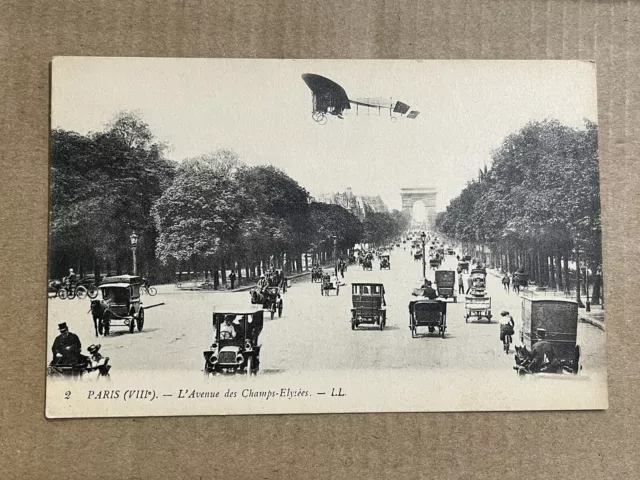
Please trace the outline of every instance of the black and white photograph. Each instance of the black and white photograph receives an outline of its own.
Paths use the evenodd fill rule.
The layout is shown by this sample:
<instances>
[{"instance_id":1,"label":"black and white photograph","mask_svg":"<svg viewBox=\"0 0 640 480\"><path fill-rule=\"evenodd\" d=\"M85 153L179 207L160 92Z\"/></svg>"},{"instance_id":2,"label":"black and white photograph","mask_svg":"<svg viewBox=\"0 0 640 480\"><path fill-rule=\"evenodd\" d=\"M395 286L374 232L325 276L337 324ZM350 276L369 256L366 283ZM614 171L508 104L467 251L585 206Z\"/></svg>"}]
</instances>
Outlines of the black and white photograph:
<instances>
[{"instance_id":1,"label":"black and white photograph","mask_svg":"<svg viewBox=\"0 0 640 480\"><path fill-rule=\"evenodd\" d=\"M558 60L303 60L103 57L55 57L51 66L50 198L46 359L48 418L252 414L556 410L600 410L608 408L595 62Z\"/></svg>"}]
</instances>

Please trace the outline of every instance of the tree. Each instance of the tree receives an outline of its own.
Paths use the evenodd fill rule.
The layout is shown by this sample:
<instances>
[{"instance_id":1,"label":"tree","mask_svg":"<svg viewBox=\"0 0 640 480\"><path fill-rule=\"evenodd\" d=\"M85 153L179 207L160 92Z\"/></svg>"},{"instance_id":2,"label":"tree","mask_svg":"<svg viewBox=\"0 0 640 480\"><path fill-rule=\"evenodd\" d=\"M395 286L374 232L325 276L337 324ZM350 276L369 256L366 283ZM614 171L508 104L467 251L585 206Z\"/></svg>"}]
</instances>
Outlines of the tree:
<instances>
[{"instance_id":1,"label":"tree","mask_svg":"<svg viewBox=\"0 0 640 480\"><path fill-rule=\"evenodd\" d=\"M95 273L99 273L99 264L105 262L118 269L131 263L129 236L134 229L140 236L139 258L143 264L153 263L155 232L150 216L151 206L173 177L175 165L163 157L164 146L156 142L147 125L123 111L118 115L106 131L85 135L59 130L52 131L52 156L51 271L53 276L60 276L71 266L93 264Z\"/></svg>"}]
</instances>

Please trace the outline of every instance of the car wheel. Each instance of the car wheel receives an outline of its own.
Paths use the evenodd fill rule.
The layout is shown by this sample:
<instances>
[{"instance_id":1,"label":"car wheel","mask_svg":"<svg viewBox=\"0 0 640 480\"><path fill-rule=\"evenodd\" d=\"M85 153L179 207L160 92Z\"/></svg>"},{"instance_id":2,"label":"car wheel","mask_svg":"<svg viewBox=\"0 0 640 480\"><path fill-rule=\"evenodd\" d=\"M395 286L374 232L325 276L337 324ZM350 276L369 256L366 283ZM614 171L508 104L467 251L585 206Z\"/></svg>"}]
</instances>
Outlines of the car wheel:
<instances>
[{"instance_id":1,"label":"car wheel","mask_svg":"<svg viewBox=\"0 0 640 480\"><path fill-rule=\"evenodd\" d=\"M270 309L270 319L272 320L274 319L275 309L271 308L273 309Z\"/></svg>"},{"instance_id":2,"label":"car wheel","mask_svg":"<svg viewBox=\"0 0 640 480\"><path fill-rule=\"evenodd\" d=\"M157 290L155 287L151 287L147 289L150 296L155 296L157 294Z\"/></svg>"},{"instance_id":3,"label":"car wheel","mask_svg":"<svg viewBox=\"0 0 640 480\"><path fill-rule=\"evenodd\" d=\"M574 367L573 374L577 374L579 372L580 368L580 363L581 350L579 345L576 345L574 351Z\"/></svg>"},{"instance_id":4,"label":"car wheel","mask_svg":"<svg viewBox=\"0 0 640 480\"><path fill-rule=\"evenodd\" d=\"M91 285L88 289L88 293L87 293L90 299L94 299L97 298L99 291L98 293L98 289L95 285Z\"/></svg>"},{"instance_id":5,"label":"car wheel","mask_svg":"<svg viewBox=\"0 0 640 480\"><path fill-rule=\"evenodd\" d=\"M141 307L136 321L138 331L141 332L143 328L144 324L144 311Z\"/></svg>"},{"instance_id":6,"label":"car wheel","mask_svg":"<svg viewBox=\"0 0 640 480\"><path fill-rule=\"evenodd\" d=\"M281 302L278 308L278 313L279 319L282 315L283 307L283 305Z\"/></svg>"},{"instance_id":7,"label":"car wheel","mask_svg":"<svg viewBox=\"0 0 640 480\"><path fill-rule=\"evenodd\" d=\"M246 371L246 376L249 377L253 374L252 369L253 371L253 357L251 356L249 356L247 360Z\"/></svg>"}]
</instances>

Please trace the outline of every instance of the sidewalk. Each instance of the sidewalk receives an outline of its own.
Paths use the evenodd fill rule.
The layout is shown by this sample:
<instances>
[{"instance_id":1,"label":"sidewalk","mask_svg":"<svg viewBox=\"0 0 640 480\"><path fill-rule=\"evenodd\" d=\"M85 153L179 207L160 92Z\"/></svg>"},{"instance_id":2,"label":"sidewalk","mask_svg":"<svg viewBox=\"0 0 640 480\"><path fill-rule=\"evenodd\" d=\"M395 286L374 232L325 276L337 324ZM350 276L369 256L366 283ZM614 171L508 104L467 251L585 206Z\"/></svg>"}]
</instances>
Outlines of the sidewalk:
<instances>
[{"instance_id":1,"label":"sidewalk","mask_svg":"<svg viewBox=\"0 0 640 480\"><path fill-rule=\"evenodd\" d=\"M605 331L605 310L601 309L600 305L591 305L591 312L586 312L586 308L580 308L578 312L579 321L585 323L589 324L601 330ZM488 268L487 272L493 276L501 278L503 274L497 270Z\"/></svg>"},{"instance_id":2,"label":"sidewalk","mask_svg":"<svg viewBox=\"0 0 640 480\"><path fill-rule=\"evenodd\" d=\"M254 284L250 284L237 287L233 289L219 288L215 290L211 289L201 289L196 287L190 288L183 288L183 290L191 290L196 291L216 293L229 292L240 292L249 291L257 286ZM305 276L311 274L311 271L307 271L299 274L294 274L286 278L292 281Z\"/></svg>"},{"instance_id":3,"label":"sidewalk","mask_svg":"<svg viewBox=\"0 0 640 480\"><path fill-rule=\"evenodd\" d=\"M601 309L599 305L591 306L591 312L586 312L586 309L579 309L579 319L581 322L590 324L601 330L605 331L605 310Z\"/></svg>"}]
</instances>

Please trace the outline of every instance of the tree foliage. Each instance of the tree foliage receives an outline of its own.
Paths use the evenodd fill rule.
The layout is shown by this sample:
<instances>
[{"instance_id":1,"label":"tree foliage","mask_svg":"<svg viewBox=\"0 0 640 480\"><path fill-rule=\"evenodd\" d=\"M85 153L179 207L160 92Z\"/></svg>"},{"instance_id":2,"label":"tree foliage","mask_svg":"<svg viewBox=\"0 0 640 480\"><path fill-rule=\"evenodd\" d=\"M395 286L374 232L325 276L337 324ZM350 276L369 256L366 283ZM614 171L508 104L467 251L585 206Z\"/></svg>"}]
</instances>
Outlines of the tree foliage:
<instances>
[{"instance_id":1,"label":"tree foliage","mask_svg":"<svg viewBox=\"0 0 640 480\"><path fill-rule=\"evenodd\" d=\"M494 244L516 244L525 248L546 252L565 251L572 246L577 238L596 256L600 256L600 207L597 144L597 125L587 121L583 129L573 129L554 121L530 122L518 132L507 137L492 157L492 168L481 173L478 179L471 182L465 188L436 219L436 226L443 234L463 242Z\"/></svg>"}]
</instances>

